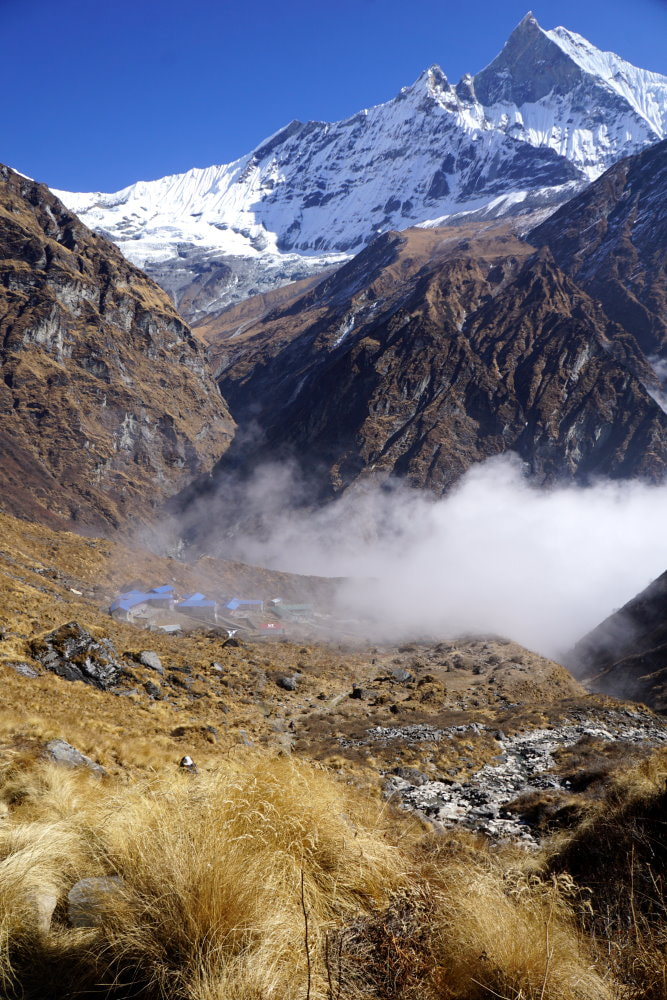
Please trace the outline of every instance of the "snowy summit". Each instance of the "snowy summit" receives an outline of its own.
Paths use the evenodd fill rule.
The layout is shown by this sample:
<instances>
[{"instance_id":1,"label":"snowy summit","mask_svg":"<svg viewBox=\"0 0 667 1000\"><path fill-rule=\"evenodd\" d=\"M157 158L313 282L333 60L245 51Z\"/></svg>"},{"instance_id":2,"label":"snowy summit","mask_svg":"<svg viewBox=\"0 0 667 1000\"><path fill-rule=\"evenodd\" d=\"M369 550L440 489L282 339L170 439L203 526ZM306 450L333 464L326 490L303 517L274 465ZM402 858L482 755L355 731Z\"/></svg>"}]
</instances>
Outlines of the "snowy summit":
<instances>
[{"instance_id":1,"label":"snowy summit","mask_svg":"<svg viewBox=\"0 0 667 1000\"><path fill-rule=\"evenodd\" d=\"M338 123L293 121L236 162L134 184L114 194L54 192L89 226L111 237L131 261L145 267L177 296L179 280L208 274L214 262L226 261L232 278L212 288L208 308L217 308L248 293L311 273L358 250L379 233L473 211L496 215L522 208L560 202L619 159L667 135L667 77L637 68L613 53L599 51L582 37L562 27L544 31L530 12L516 27L499 55L476 76L466 75L454 86L438 66L433 66L391 100Z\"/></svg>"}]
</instances>

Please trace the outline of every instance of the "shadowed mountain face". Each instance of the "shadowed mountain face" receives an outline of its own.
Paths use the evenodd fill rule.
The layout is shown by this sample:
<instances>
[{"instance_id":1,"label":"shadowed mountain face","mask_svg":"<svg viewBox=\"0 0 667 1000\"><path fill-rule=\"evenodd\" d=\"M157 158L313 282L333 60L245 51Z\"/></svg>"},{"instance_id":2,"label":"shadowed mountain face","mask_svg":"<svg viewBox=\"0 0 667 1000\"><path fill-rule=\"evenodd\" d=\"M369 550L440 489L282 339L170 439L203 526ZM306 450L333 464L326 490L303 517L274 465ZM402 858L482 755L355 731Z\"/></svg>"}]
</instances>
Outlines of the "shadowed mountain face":
<instances>
[{"instance_id":1,"label":"shadowed mountain face","mask_svg":"<svg viewBox=\"0 0 667 1000\"><path fill-rule=\"evenodd\" d=\"M0 416L2 423L0 491L2 509L33 519L101 528L118 525L126 516L146 516L154 504L212 466L228 445L234 425L209 372L204 354L164 293L105 240L93 234L44 187L1 166L0 171Z\"/></svg>"},{"instance_id":2,"label":"shadowed mountain face","mask_svg":"<svg viewBox=\"0 0 667 1000\"><path fill-rule=\"evenodd\" d=\"M529 238L536 245L548 244L559 265L571 275L589 294L603 303L607 312L633 333L645 353L667 361L667 140L617 164L544 223L532 231Z\"/></svg>"},{"instance_id":3,"label":"shadowed mountain face","mask_svg":"<svg viewBox=\"0 0 667 1000\"><path fill-rule=\"evenodd\" d=\"M667 711L667 571L632 600L578 642L568 657L568 664L577 676L588 678L593 689L616 696L640 700L661 711Z\"/></svg>"},{"instance_id":4,"label":"shadowed mountain face","mask_svg":"<svg viewBox=\"0 0 667 1000\"><path fill-rule=\"evenodd\" d=\"M228 322L217 336L212 324L201 329L208 342L221 390L239 424L259 430L251 445L243 434L221 464L220 473L236 464L289 453L305 468L320 467L322 496L333 496L361 478L397 476L441 494L476 462L510 450L520 454L537 481L585 480L592 475L661 479L667 468L667 417L642 385L656 379L635 341L561 271L547 250L539 252L515 237L508 226L469 225L456 230L415 230L383 236L350 263L297 300L270 310L263 299L260 318L252 324L247 307L237 330Z\"/></svg>"}]
</instances>

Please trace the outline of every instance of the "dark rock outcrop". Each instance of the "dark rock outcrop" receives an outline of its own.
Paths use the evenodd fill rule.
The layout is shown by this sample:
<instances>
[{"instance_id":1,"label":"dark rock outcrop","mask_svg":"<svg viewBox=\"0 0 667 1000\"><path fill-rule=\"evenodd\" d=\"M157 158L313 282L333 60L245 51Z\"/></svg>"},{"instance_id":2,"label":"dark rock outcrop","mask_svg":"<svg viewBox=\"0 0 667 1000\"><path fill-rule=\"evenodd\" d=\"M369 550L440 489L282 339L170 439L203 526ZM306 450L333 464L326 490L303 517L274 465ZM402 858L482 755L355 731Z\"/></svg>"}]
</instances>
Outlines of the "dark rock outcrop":
<instances>
[{"instance_id":1,"label":"dark rock outcrop","mask_svg":"<svg viewBox=\"0 0 667 1000\"><path fill-rule=\"evenodd\" d=\"M209 326L207 337L222 391L243 431L219 466L215 490L226 473L261 460L289 455L316 477L320 499L327 500L361 479L395 477L441 494L475 463L504 452L518 453L537 482L584 481L595 475L661 480L667 470L667 416L644 387L657 379L635 339L563 272L546 249L538 251L513 236L510 228L468 224L456 230L415 230L383 236L351 262L296 301L263 314L239 336L216 338Z\"/></svg>"},{"instance_id":2,"label":"dark rock outcrop","mask_svg":"<svg viewBox=\"0 0 667 1000\"><path fill-rule=\"evenodd\" d=\"M70 681L81 681L103 690L109 690L117 684L123 672L124 668L113 645L109 639L96 640L90 633L76 622L70 622L59 627L33 643L32 650L34 657L48 670Z\"/></svg>"},{"instance_id":3,"label":"dark rock outcrop","mask_svg":"<svg viewBox=\"0 0 667 1000\"><path fill-rule=\"evenodd\" d=\"M608 314L634 335L645 353L667 359L667 153L667 140L616 164L601 177L529 234L530 241L536 245L547 244L559 265L593 297L602 302Z\"/></svg>"}]
</instances>

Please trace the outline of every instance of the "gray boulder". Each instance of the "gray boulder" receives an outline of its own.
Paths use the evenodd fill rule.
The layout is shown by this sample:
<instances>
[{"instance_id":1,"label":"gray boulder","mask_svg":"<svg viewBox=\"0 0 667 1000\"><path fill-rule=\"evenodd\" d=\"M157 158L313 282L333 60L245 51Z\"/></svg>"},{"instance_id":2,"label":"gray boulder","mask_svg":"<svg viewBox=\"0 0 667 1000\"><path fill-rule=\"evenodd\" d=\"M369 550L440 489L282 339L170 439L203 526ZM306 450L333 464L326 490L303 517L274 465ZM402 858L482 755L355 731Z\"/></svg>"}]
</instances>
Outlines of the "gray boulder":
<instances>
[{"instance_id":1,"label":"gray boulder","mask_svg":"<svg viewBox=\"0 0 667 1000\"><path fill-rule=\"evenodd\" d=\"M152 651L142 651L139 655L139 662L144 666L162 675L164 674L164 669L160 658L156 652Z\"/></svg>"},{"instance_id":2,"label":"gray boulder","mask_svg":"<svg viewBox=\"0 0 667 1000\"><path fill-rule=\"evenodd\" d=\"M29 678L35 678L39 676L39 672L29 664L25 662L9 662L7 665L11 667L14 671L22 676Z\"/></svg>"},{"instance_id":3,"label":"gray boulder","mask_svg":"<svg viewBox=\"0 0 667 1000\"><path fill-rule=\"evenodd\" d=\"M106 775L106 771L102 766L98 764L65 741L60 739L56 739L48 742L45 747L46 754L54 761L59 764L71 768L86 767L100 776Z\"/></svg>"},{"instance_id":4,"label":"gray boulder","mask_svg":"<svg viewBox=\"0 0 667 1000\"><path fill-rule=\"evenodd\" d=\"M118 876L107 876L103 877L90 877L82 879L74 885L68 894L68 920L71 927L78 928L98 927L103 921L105 911L110 901L120 892L122 885L122 879Z\"/></svg>"},{"instance_id":5,"label":"gray boulder","mask_svg":"<svg viewBox=\"0 0 667 1000\"><path fill-rule=\"evenodd\" d=\"M107 690L117 685L124 668L113 645L109 639L96 640L90 633L76 622L71 622L61 626L32 644L33 655L45 668L68 680L83 682L103 690Z\"/></svg>"},{"instance_id":6,"label":"gray boulder","mask_svg":"<svg viewBox=\"0 0 667 1000\"><path fill-rule=\"evenodd\" d=\"M287 691L296 691L298 686L298 676L294 675L290 676L280 676L276 682L279 687Z\"/></svg>"}]
</instances>

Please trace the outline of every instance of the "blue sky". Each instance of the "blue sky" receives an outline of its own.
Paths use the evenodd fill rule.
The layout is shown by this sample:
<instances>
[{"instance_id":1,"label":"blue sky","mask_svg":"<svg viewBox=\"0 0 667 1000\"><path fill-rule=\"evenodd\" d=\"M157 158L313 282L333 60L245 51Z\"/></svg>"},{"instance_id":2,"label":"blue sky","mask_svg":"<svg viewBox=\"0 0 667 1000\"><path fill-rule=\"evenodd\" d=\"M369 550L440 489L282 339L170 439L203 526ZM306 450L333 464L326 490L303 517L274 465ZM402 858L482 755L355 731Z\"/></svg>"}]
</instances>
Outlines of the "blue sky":
<instances>
[{"instance_id":1,"label":"blue sky","mask_svg":"<svg viewBox=\"0 0 667 1000\"><path fill-rule=\"evenodd\" d=\"M456 0L308 0L233 0L5 0L0 0L0 73L4 126L0 160L56 188L113 191L133 182L235 159L293 118L335 120L390 98L430 64L439 63L452 82L485 66L501 48L511 30L527 11L530 0L476 0L467 4ZM545 29L561 24L584 35L599 47L614 50L635 64L667 74L667 0L563 0L559 3L536 0L533 11Z\"/></svg>"}]
</instances>

